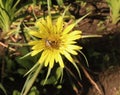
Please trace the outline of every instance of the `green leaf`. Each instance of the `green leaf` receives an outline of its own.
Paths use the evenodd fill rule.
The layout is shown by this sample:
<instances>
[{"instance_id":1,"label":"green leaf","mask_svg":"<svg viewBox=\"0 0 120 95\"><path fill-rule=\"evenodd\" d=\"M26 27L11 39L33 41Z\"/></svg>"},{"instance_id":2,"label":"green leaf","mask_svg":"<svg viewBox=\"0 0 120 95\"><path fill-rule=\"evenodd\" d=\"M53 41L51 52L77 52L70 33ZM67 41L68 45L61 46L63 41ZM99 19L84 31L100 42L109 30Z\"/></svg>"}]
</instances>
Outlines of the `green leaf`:
<instances>
[{"instance_id":1,"label":"green leaf","mask_svg":"<svg viewBox=\"0 0 120 95\"><path fill-rule=\"evenodd\" d=\"M26 69L20 68L16 71L21 75L24 75L26 73Z\"/></svg>"},{"instance_id":2,"label":"green leaf","mask_svg":"<svg viewBox=\"0 0 120 95\"><path fill-rule=\"evenodd\" d=\"M63 0L56 0L59 6L62 7L64 6L64 4Z\"/></svg>"},{"instance_id":3,"label":"green leaf","mask_svg":"<svg viewBox=\"0 0 120 95\"><path fill-rule=\"evenodd\" d=\"M14 20L15 22L16 18L18 19L20 19L16 17L20 17L18 16L22 14L20 12L23 8L23 6L18 7L18 5L20 1L21 0L15 0L17 1L11 0L0 0L0 28L3 30L1 31L8 32L10 31L10 27Z\"/></svg>"},{"instance_id":4,"label":"green leaf","mask_svg":"<svg viewBox=\"0 0 120 95\"><path fill-rule=\"evenodd\" d=\"M53 71L50 70L50 72L48 68L48 73L47 73L46 78L41 81L41 85L50 85L51 83L52 85L56 85L58 81L61 78L60 82L62 79L63 78L63 68L59 67L58 68L54 68ZM51 69L51 68L50 69ZM50 74L51 74L51 75Z\"/></svg>"},{"instance_id":5,"label":"green leaf","mask_svg":"<svg viewBox=\"0 0 120 95\"><path fill-rule=\"evenodd\" d=\"M7 93L3 85L0 83L0 89L5 93L3 94L7 95Z\"/></svg>"},{"instance_id":6,"label":"green leaf","mask_svg":"<svg viewBox=\"0 0 120 95\"><path fill-rule=\"evenodd\" d=\"M46 83L44 78L41 82L41 85L46 85L55 84L56 80L56 77L54 75L52 76L46 80Z\"/></svg>"},{"instance_id":7,"label":"green leaf","mask_svg":"<svg viewBox=\"0 0 120 95\"><path fill-rule=\"evenodd\" d=\"M120 20L120 0L106 0L107 3L111 11L110 10L110 14L112 21L112 23L115 24Z\"/></svg>"},{"instance_id":8,"label":"green leaf","mask_svg":"<svg viewBox=\"0 0 120 95\"><path fill-rule=\"evenodd\" d=\"M34 72L31 71L27 78L27 79L22 90L21 95L27 95L27 94L31 88L37 77L43 66L43 64L39 64L39 65L37 68L36 67Z\"/></svg>"},{"instance_id":9,"label":"green leaf","mask_svg":"<svg viewBox=\"0 0 120 95\"><path fill-rule=\"evenodd\" d=\"M56 74L58 80L62 75L63 73L63 68L59 67L58 67L56 71Z\"/></svg>"},{"instance_id":10,"label":"green leaf","mask_svg":"<svg viewBox=\"0 0 120 95\"><path fill-rule=\"evenodd\" d=\"M14 90L12 95L20 95L20 92L16 90Z\"/></svg>"},{"instance_id":11,"label":"green leaf","mask_svg":"<svg viewBox=\"0 0 120 95\"><path fill-rule=\"evenodd\" d=\"M30 91L28 95L40 95L39 92L35 86L33 86Z\"/></svg>"}]
</instances>

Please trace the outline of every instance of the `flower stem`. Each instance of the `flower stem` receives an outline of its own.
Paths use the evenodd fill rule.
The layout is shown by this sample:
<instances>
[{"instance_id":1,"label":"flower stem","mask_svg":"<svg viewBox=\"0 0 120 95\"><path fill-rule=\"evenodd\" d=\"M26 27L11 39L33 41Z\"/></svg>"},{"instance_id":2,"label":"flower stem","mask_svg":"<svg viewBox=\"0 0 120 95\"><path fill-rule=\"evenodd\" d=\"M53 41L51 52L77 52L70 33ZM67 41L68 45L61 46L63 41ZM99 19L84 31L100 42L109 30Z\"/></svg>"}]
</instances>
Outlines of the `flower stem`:
<instances>
[{"instance_id":1,"label":"flower stem","mask_svg":"<svg viewBox=\"0 0 120 95\"><path fill-rule=\"evenodd\" d=\"M29 78L27 80L25 84L25 88L23 89L24 91L23 94L21 93L21 95L27 95L28 92L29 92L30 89L35 81L41 69L42 69L42 66L44 66L42 64L39 65L36 71L35 71L35 73L32 74L33 76L31 77L31 72ZM25 90L24 89L25 89Z\"/></svg>"},{"instance_id":2,"label":"flower stem","mask_svg":"<svg viewBox=\"0 0 120 95\"><path fill-rule=\"evenodd\" d=\"M48 10L48 15L51 17L50 5L50 0L47 0Z\"/></svg>"}]
</instances>

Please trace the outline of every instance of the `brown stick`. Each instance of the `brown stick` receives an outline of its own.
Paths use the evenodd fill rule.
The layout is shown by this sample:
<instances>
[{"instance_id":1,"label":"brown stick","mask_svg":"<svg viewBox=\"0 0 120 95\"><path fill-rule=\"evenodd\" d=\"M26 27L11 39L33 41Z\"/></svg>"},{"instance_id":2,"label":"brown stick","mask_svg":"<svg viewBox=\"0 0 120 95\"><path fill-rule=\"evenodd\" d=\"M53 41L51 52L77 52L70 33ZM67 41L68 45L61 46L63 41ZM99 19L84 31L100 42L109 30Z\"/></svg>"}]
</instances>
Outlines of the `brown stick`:
<instances>
[{"instance_id":1,"label":"brown stick","mask_svg":"<svg viewBox=\"0 0 120 95\"><path fill-rule=\"evenodd\" d=\"M90 76L83 66L82 65L81 63L80 66L86 76L89 80L94 87L95 85L95 87L99 93L101 95L102 95L102 92L98 86L95 82Z\"/></svg>"},{"instance_id":2,"label":"brown stick","mask_svg":"<svg viewBox=\"0 0 120 95\"><path fill-rule=\"evenodd\" d=\"M8 48L8 45L5 44L1 42L0 41L0 45L6 48ZM13 51L17 51L13 48L9 47L10 50Z\"/></svg>"}]
</instances>

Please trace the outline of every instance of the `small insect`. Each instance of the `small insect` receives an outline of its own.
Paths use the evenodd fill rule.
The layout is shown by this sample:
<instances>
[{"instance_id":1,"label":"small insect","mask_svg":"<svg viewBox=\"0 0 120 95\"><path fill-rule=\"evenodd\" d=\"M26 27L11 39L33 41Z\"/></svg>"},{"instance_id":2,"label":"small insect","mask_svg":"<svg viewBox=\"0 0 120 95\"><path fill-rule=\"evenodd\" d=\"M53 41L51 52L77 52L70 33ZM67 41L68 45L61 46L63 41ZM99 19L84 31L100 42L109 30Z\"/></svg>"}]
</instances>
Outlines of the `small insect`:
<instances>
[{"instance_id":1,"label":"small insect","mask_svg":"<svg viewBox=\"0 0 120 95\"><path fill-rule=\"evenodd\" d=\"M50 47L54 47L55 46L57 42L56 41L46 40L46 44L45 42L46 46Z\"/></svg>"}]
</instances>

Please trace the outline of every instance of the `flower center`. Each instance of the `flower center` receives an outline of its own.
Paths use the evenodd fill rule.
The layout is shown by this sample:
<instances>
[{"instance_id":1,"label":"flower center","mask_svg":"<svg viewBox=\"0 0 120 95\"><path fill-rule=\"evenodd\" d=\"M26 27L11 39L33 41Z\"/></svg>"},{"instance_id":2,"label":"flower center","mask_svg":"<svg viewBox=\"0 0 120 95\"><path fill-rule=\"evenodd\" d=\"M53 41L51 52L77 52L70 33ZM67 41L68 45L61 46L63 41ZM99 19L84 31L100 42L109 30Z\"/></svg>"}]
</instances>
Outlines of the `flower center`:
<instances>
[{"instance_id":1,"label":"flower center","mask_svg":"<svg viewBox=\"0 0 120 95\"><path fill-rule=\"evenodd\" d=\"M60 45L60 41L61 42L58 36L49 36L46 40L45 38L45 43L46 47L55 49L59 49Z\"/></svg>"}]
</instances>

